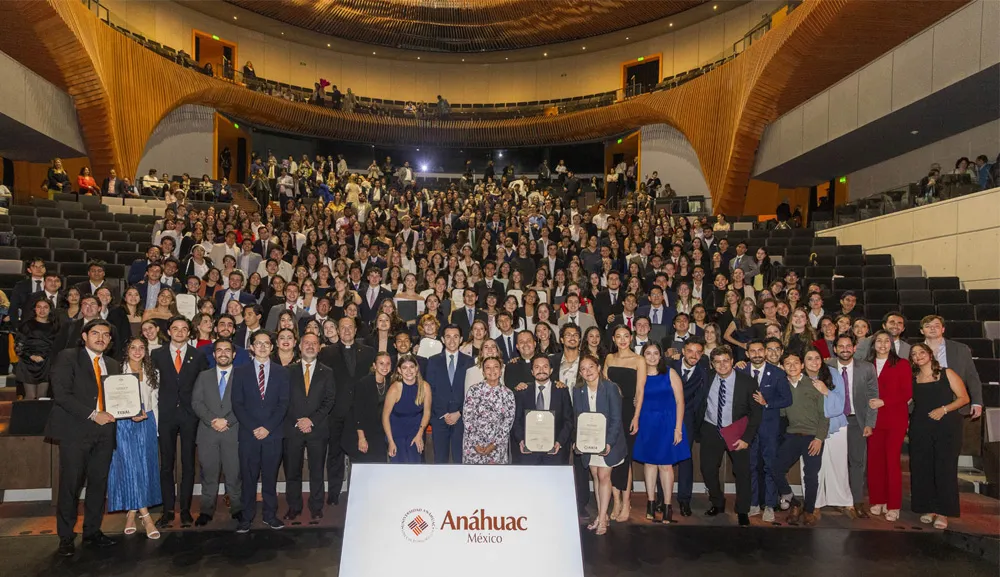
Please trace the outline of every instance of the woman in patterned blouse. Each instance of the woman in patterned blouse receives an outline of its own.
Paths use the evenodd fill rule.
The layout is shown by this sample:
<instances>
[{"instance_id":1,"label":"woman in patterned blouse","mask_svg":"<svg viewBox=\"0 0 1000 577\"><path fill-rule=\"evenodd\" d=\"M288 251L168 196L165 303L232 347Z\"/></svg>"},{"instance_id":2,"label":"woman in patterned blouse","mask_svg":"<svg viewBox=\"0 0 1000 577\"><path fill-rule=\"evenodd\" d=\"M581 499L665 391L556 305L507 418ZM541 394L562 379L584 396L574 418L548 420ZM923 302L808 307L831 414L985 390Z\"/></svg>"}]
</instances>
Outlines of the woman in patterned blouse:
<instances>
[{"instance_id":1,"label":"woman in patterned blouse","mask_svg":"<svg viewBox=\"0 0 1000 577\"><path fill-rule=\"evenodd\" d=\"M483 360L484 381L472 386L467 393L462 413L464 422L463 457L463 464L506 464L510 463L509 438L514 419L515 409L515 401L513 392L501 384L502 360L496 356Z\"/></svg>"}]
</instances>

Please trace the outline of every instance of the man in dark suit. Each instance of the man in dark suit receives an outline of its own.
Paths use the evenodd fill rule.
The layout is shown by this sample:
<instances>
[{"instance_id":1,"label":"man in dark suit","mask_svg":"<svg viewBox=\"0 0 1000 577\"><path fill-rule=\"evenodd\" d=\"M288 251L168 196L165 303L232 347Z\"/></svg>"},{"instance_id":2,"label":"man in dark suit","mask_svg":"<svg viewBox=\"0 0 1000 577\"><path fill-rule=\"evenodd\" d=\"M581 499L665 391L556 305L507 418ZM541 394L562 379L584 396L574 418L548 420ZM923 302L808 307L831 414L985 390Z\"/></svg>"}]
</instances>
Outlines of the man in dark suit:
<instances>
[{"instance_id":1,"label":"man in dark suit","mask_svg":"<svg viewBox=\"0 0 1000 577\"><path fill-rule=\"evenodd\" d=\"M329 436L329 415L334 405L336 389L333 369L316 361L320 346L319 337L313 334L304 334L299 342L300 361L289 366L290 391L289 404L284 423L284 468L286 479L286 499L289 506L284 519L294 521L302 511L302 474L304 453L308 452L310 490L309 505L312 521L317 521L323 516L325 463Z\"/></svg>"},{"instance_id":2,"label":"man in dark suit","mask_svg":"<svg viewBox=\"0 0 1000 577\"><path fill-rule=\"evenodd\" d=\"M466 288L463 292L463 298L464 306L451 312L450 323L458 327L463 338L468 338L471 332L471 326L475 320L480 320L487 321L487 316L486 312L478 309L477 304L477 293L475 289L471 288Z\"/></svg>"},{"instance_id":3,"label":"man in dark suit","mask_svg":"<svg viewBox=\"0 0 1000 577\"><path fill-rule=\"evenodd\" d=\"M487 305L486 298L488 294L494 294L497 298L498 307L503 302L506 291L504 285L498 279L494 278L496 267L494 261L488 261L483 267L484 279L479 281L475 285L475 289L477 296L477 306L481 309L485 309Z\"/></svg>"},{"instance_id":4,"label":"man in dark suit","mask_svg":"<svg viewBox=\"0 0 1000 577\"><path fill-rule=\"evenodd\" d=\"M148 266L153 263L159 263L161 259L161 250L159 246L153 245L146 250L146 258L133 261L129 268L127 275L127 279L128 283L133 285L139 283L145 277Z\"/></svg>"},{"instance_id":5,"label":"man in dark suit","mask_svg":"<svg viewBox=\"0 0 1000 577\"><path fill-rule=\"evenodd\" d=\"M392 298L392 293L381 286L382 273L381 269L374 267L370 267L367 272L368 283L362 286L359 293L362 300L359 310L360 317L364 322L369 323L375 320L380 306L384 300Z\"/></svg>"},{"instance_id":6,"label":"man in dark suit","mask_svg":"<svg viewBox=\"0 0 1000 577\"><path fill-rule=\"evenodd\" d=\"M737 495L736 510L740 526L749 526L750 490L750 470L749 447L757 431L762 415L762 408L753 397L758 390L757 383L750 376L733 371L733 355L728 345L721 345L712 350L711 361L714 370L706 375L705 394L695 416L695 433L700 445L701 473L709 493L711 507L704 514L712 517L724 512L725 498L719 475L719 469L723 456L728 453L733 466ZM744 433L729 446L723 437L723 429L738 424L745 417L746 421Z\"/></svg>"},{"instance_id":7,"label":"man in dark suit","mask_svg":"<svg viewBox=\"0 0 1000 577\"><path fill-rule=\"evenodd\" d=\"M243 306L243 314L244 322L237 326L233 338L234 342L239 346L249 349L252 342L252 338L253 334L263 329L260 323L263 312L259 304L249 304ZM300 334L302 334L304 326L300 323Z\"/></svg>"},{"instance_id":8,"label":"man in dark suit","mask_svg":"<svg viewBox=\"0 0 1000 577\"><path fill-rule=\"evenodd\" d=\"M327 462L327 503L338 504L345 474L345 452L342 447L343 432L347 422L351 419L355 385L367 375L374 361L375 350L356 341L358 327L356 319L345 317L338 320L338 330L339 342L326 347L321 352L318 358L320 363L337 371L335 399L329 418L329 429Z\"/></svg>"},{"instance_id":9,"label":"man in dark suit","mask_svg":"<svg viewBox=\"0 0 1000 577\"><path fill-rule=\"evenodd\" d=\"M216 307L216 311L221 312L226 312L226 306L230 300L236 300L244 305L256 304L256 300L252 294L241 290L244 283L244 275L240 270L235 270L229 274L229 286L227 290L217 292L215 296Z\"/></svg>"},{"instance_id":10,"label":"man in dark suit","mask_svg":"<svg viewBox=\"0 0 1000 577\"><path fill-rule=\"evenodd\" d=\"M536 353L536 341L534 336L530 331L524 330L516 334L516 348L518 355L511 359L504 368L503 379L505 385L512 390L516 390L519 385L523 383L527 384L533 382L533 363Z\"/></svg>"},{"instance_id":11,"label":"man in dark suit","mask_svg":"<svg viewBox=\"0 0 1000 577\"><path fill-rule=\"evenodd\" d=\"M516 344L517 340L517 336L513 328L513 320L509 312L503 310L496 314L495 321L496 325L500 333L494 340L499 348L504 363L507 363L517 357L518 353Z\"/></svg>"},{"instance_id":12,"label":"man in dark suit","mask_svg":"<svg viewBox=\"0 0 1000 577\"><path fill-rule=\"evenodd\" d=\"M678 354L688 340L693 337L701 337L705 334L703 330L695 324L693 332L691 325L689 316L684 313L677 313L673 321L672 329L667 334L662 341L662 347L668 356Z\"/></svg>"},{"instance_id":13,"label":"man in dark suit","mask_svg":"<svg viewBox=\"0 0 1000 577\"><path fill-rule=\"evenodd\" d=\"M654 286L649 289L649 298L650 304L645 306L640 307L637 311L637 315L641 317L644 316L650 319L651 325L656 326L663 326L663 331L672 326L676 311L667 301L663 289L659 286Z\"/></svg>"},{"instance_id":14,"label":"man in dark suit","mask_svg":"<svg viewBox=\"0 0 1000 577\"><path fill-rule=\"evenodd\" d=\"M140 300L140 304L143 309L149 308L150 309L154 308L161 289L166 287L161 283L162 273L162 265L158 262L150 262L146 269L145 278L140 282L134 285L139 294Z\"/></svg>"},{"instance_id":15,"label":"man in dark suit","mask_svg":"<svg viewBox=\"0 0 1000 577\"><path fill-rule=\"evenodd\" d=\"M106 282L105 277L106 273L104 265L100 262L92 261L88 269L88 280L79 283L75 285L81 296L95 294L98 289L102 287L107 286L111 292L113 298L117 299L118 295L117 291L111 284Z\"/></svg>"},{"instance_id":16,"label":"man in dark suit","mask_svg":"<svg viewBox=\"0 0 1000 577\"><path fill-rule=\"evenodd\" d=\"M33 258L27 264L26 268L27 278L21 280L16 283L10 297L9 316L12 326L16 328L20 321L28 317L26 310L22 311L32 300L32 295L43 290L46 273L45 261L41 258Z\"/></svg>"},{"instance_id":17,"label":"man in dark suit","mask_svg":"<svg viewBox=\"0 0 1000 577\"><path fill-rule=\"evenodd\" d=\"M80 303L80 312L81 318L66 324L57 336L53 346L53 351L85 346L79 336L89 321L100 319L101 307L96 297L92 295L82 296ZM111 324L111 340L107 347L106 353L112 357L118 357L124 344L124 339L120 338L116 328Z\"/></svg>"},{"instance_id":18,"label":"man in dark suit","mask_svg":"<svg viewBox=\"0 0 1000 577\"><path fill-rule=\"evenodd\" d=\"M239 422L239 450L242 486L241 495L243 503L240 523L237 529L237 533L248 533L255 515L258 478L261 483L262 517L265 525L273 529L281 529L284 525L277 515L277 482L282 454L284 430L283 424L289 404L289 371L270 359L273 346L270 335L260 331L253 338L253 362L233 369L232 392L233 411Z\"/></svg>"},{"instance_id":19,"label":"man in dark suit","mask_svg":"<svg viewBox=\"0 0 1000 577\"><path fill-rule=\"evenodd\" d=\"M110 169L109 176L104 179L101 186L101 192L102 196L122 197L126 197L126 184L124 180L118 178L115 169Z\"/></svg>"},{"instance_id":20,"label":"man in dark suit","mask_svg":"<svg viewBox=\"0 0 1000 577\"><path fill-rule=\"evenodd\" d=\"M190 323L185 317L177 316L170 319L168 326L170 341L168 345L162 346L151 353L152 362L159 374L159 386L158 421L160 461L160 479L163 502L163 512L156 524L164 528L174 521L175 491L174 467L176 460L177 438L180 438L181 475L180 484L180 518L182 527L194 523L190 511L194 484L195 452L195 441L199 420L192 407L192 398L194 385L199 375L208 368L204 353L189 345Z\"/></svg>"},{"instance_id":21,"label":"man in dark suit","mask_svg":"<svg viewBox=\"0 0 1000 577\"><path fill-rule=\"evenodd\" d=\"M573 171L568 171L566 180L564 185L566 200L568 202L579 199L581 191L581 184Z\"/></svg>"},{"instance_id":22,"label":"man in dark suit","mask_svg":"<svg viewBox=\"0 0 1000 577\"><path fill-rule=\"evenodd\" d=\"M462 446L464 422L462 416L465 394L464 384L466 371L473 365L473 358L459 352L462 337L457 325L448 325L443 331L444 351L428 358L425 379L430 385L432 393L431 421L433 429L434 460L436 464L449 464L449 454L453 463L458 464L462 463Z\"/></svg>"},{"instance_id":23,"label":"man in dark suit","mask_svg":"<svg viewBox=\"0 0 1000 577\"><path fill-rule=\"evenodd\" d=\"M515 392L516 411L512 433L514 463L525 465L562 465L566 463L571 443L574 424L574 415L568 388L556 386L551 378L552 367L548 358L544 356L536 356L531 363L533 377L525 389ZM555 418L555 444L552 450L546 453L531 453L524 446L526 427L526 413L533 410L552 412Z\"/></svg>"},{"instance_id":24,"label":"man in dark suit","mask_svg":"<svg viewBox=\"0 0 1000 577\"><path fill-rule=\"evenodd\" d=\"M695 424L695 416L699 407L703 400L707 373L707 361L703 355L704 344L702 340L695 338L687 341L681 351L682 358L672 362L671 367L681 376L684 392L684 425L689 432L687 440L693 452ZM693 459L689 459L679 463L677 476L678 488L677 495L681 516L691 516L690 502L692 497L694 476L693 471Z\"/></svg>"},{"instance_id":25,"label":"man in dark suit","mask_svg":"<svg viewBox=\"0 0 1000 577\"><path fill-rule=\"evenodd\" d=\"M257 231L258 235L258 240L253 243L252 252L261 257L261 260L267 260L270 256L271 249L276 248L280 248L280 246L273 242L270 237L270 233L266 226L260 226ZM246 270L247 274L251 274L257 270Z\"/></svg>"},{"instance_id":26,"label":"man in dark suit","mask_svg":"<svg viewBox=\"0 0 1000 577\"><path fill-rule=\"evenodd\" d=\"M555 242L551 242L546 248L546 254L541 263L540 266L545 268L548 273L550 279L555 278L555 272L566 267L565 261L560 257L558 244Z\"/></svg>"},{"instance_id":27,"label":"man in dark suit","mask_svg":"<svg viewBox=\"0 0 1000 577\"><path fill-rule=\"evenodd\" d=\"M105 411L102 380L105 376L120 374L120 366L116 361L104 354L111 340L111 325L104 320L94 320L85 325L80 335L84 343L84 347L68 349L59 353L52 365L51 380L54 402L45 430L45 435L59 442L59 479L56 517L59 540L58 555L71 557L75 551L74 543L79 493L86 482L87 492L84 507L83 544L100 547L112 546L116 541L102 534L101 529L109 470L113 452L116 446L116 422L114 416Z\"/></svg>"},{"instance_id":28,"label":"man in dark suit","mask_svg":"<svg viewBox=\"0 0 1000 577\"><path fill-rule=\"evenodd\" d=\"M65 306L67 303L65 293L61 291L62 282L61 278L55 271L45 273L42 291L33 293L28 298L28 303L34 303L43 298L50 303L52 318L57 318L62 326L68 325L69 321ZM35 316L34 306L29 305L24 308L20 317L20 321L32 320Z\"/></svg>"},{"instance_id":29,"label":"man in dark suit","mask_svg":"<svg viewBox=\"0 0 1000 577\"><path fill-rule=\"evenodd\" d=\"M250 363L252 356L248 349L241 346L234 341L235 325L235 319L230 315L226 313L222 313L216 321L215 327L216 337L219 339L227 339L233 341L233 357L232 362L234 366L239 366ZM215 343L209 342L197 348L204 354L206 362L208 368L215 368L216 364L214 353Z\"/></svg>"},{"instance_id":30,"label":"man in dark suit","mask_svg":"<svg viewBox=\"0 0 1000 577\"><path fill-rule=\"evenodd\" d=\"M615 317L623 312L623 302L624 292L621 288L620 273L617 271L610 271L607 275L607 289L600 292L595 299L593 306L595 316L598 326L605 330L609 328Z\"/></svg>"}]
</instances>

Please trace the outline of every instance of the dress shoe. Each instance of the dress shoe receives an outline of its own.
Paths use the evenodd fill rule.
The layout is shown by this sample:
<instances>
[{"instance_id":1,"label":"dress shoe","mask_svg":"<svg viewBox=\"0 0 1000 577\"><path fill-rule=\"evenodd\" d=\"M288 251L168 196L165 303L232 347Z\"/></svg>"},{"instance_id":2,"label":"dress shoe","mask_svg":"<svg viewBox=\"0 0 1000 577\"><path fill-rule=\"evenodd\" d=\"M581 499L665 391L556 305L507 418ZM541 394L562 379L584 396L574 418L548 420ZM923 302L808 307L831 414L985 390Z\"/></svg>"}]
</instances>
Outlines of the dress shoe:
<instances>
[{"instance_id":1,"label":"dress shoe","mask_svg":"<svg viewBox=\"0 0 1000 577\"><path fill-rule=\"evenodd\" d=\"M311 513L311 521L318 521L322 519L323 517L323 512L321 511L316 511Z\"/></svg>"},{"instance_id":2,"label":"dress shoe","mask_svg":"<svg viewBox=\"0 0 1000 577\"><path fill-rule=\"evenodd\" d=\"M865 510L864 503L856 503L854 506L855 514L858 518L862 519L866 519L870 518L869 513Z\"/></svg>"},{"instance_id":3,"label":"dress shoe","mask_svg":"<svg viewBox=\"0 0 1000 577\"><path fill-rule=\"evenodd\" d=\"M681 516L688 517L692 516L692 512L690 504L690 501L679 501L679 507Z\"/></svg>"},{"instance_id":4,"label":"dress shoe","mask_svg":"<svg viewBox=\"0 0 1000 577\"><path fill-rule=\"evenodd\" d=\"M280 519L274 518L269 520L265 520L264 523L269 528L277 530L285 527L284 523Z\"/></svg>"},{"instance_id":5,"label":"dress shoe","mask_svg":"<svg viewBox=\"0 0 1000 577\"><path fill-rule=\"evenodd\" d=\"M738 525L741 527L746 527L750 526L750 518L748 514L740 513L738 516Z\"/></svg>"},{"instance_id":6,"label":"dress shoe","mask_svg":"<svg viewBox=\"0 0 1000 577\"><path fill-rule=\"evenodd\" d=\"M802 519L803 526L815 526L819 518L819 513L817 512L809 513L811 512L805 512Z\"/></svg>"},{"instance_id":7,"label":"dress shoe","mask_svg":"<svg viewBox=\"0 0 1000 577\"><path fill-rule=\"evenodd\" d=\"M327 500L327 504L334 505L339 505L340 497L339 493L335 492L331 492L328 496Z\"/></svg>"},{"instance_id":8,"label":"dress shoe","mask_svg":"<svg viewBox=\"0 0 1000 577\"><path fill-rule=\"evenodd\" d=\"M194 523L196 527L202 527L207 525L211 521L213 517L210 515L204 514L200 514L196 521Z\"/></svg>"},{"instance_id":9,"label":"dress shoe","mask_svg":"<svg viewBox=\"0 0 1000 577\"><path fill-rule=\"evenodd\" d=\"M300 512L290 510L288 511L287 511L283 518L289 521L293 521L299 516Z\"/></svg>"},{"instance_id":10,"label":"dress shoe","mask_svg":"<svg viewBox=\"0 0 1000 577\"><path fill-rule=\"evenodd\" d=\"M74 540L71 538L67 539L60 539L59 546L57 550L57 555L64 557L69 557L73 556L75 552Z\"/></svg>"},{"instance_id":11,"label":"dress shoe","mask_svg":"<svg viewBox=\"0 0 1000 577\"><path fill-rule=\"evenodd\" d=\"M164 528L170 525L174 521L175 517L174 513L171 511L166 511L161 514L159 519L157 520L156 525L159 528Z\"/></svg>"},{"instance_id":12,"label":"dress shoe","mask_svg":"<svg viewBox=\"0 0 1000 577\"><path fill-rule=\"evenodd\" d=\"M116 544L117 541L103 534L103 533L99 531L91 535L83 537L83 544L92 547L108 547Z\"/></svg>"},{"instance_id":13,"label":"dress shoe","mask_svg":"<svg viewBox=\"0 0 1000 577\"><path fill-rule=\"evenodd\" d=\"M189 511L181 511L180 516L181 527L189 527L194 523L194 519Z\"/></svg>"},{"instance_id":14,"label":"dress shoe","mask_svg":"<svg viewBox=\"0 0 1000 577\"><path fill-rule=\"evenodd\" d=\"M704 513L705 516L713 517L723 513L724 511L724 507L718 507L713 505L707 510Z\"/></svg>"},{"instance_id":15,"label":"dress shoe","mask_svg":"<svg viewBox=\"0 0 1000 577\"><path fill-rule=\"evenodd\" d=\"M842 513L848 517L852 519L857 519L857 513L854 507L849 506L847 507L841 507L839 508Z\"/></svg>"},{"instance_id":16,"label":"dress shoe","mask_svg":"<svg viewBox=\"0 0 1000 577\"><path fill-rule=\"evenodd\" d=\"M244 534L249 533L251 528L251 524L249 521L245 521L241 520L238 525L236 532L238 534Z\"/></svg>"}]
</instances>

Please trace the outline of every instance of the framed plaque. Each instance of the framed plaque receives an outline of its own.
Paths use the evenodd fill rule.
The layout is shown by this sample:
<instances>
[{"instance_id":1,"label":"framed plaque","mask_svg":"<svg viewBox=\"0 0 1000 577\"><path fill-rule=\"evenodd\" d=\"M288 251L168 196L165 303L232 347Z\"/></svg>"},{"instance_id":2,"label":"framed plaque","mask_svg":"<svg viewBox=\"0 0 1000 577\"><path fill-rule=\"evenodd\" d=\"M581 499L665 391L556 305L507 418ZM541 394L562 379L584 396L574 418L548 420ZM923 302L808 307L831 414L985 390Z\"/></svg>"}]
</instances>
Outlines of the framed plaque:
<instances>
[{"instance_id":1,"label":"framed plaque","mask_svg":"<svg viewBox=\"0 0 1000 577\"><path fill-rule=\"evenodd\" d=\"M186 294L177 294L175 297L175 302L179 313L189 320L193 320L193 318L197 312L197 306L198 298L196 295Z\"/></svg>"},{"instance_id":2,"label":"framed plaque","mask_svg":"<svg viewBox=\"0 0 1000 577\"><path fill-rule=\"evenodd\" d=\"M554 415L551 411L533 410L528 410L525 416L525 449L534 453L548 453L554 448L555 442L555 420Z\"/></svg>"},{"instance_id":3,"label":"framed plaque","mask_svg":"<svg viewBox=\"0 0 1000 577\"><path fill-rule=\"evenodd\" d=\"M596 454L603 453L606 447L606 437L607 419L602 413L592 412L585 412L580 414L577 421L576 440L576 447L579 452L586 454Z\"/></svg>"},{"instance_id":4,"label":"framed plaque","mask_svg":"<svg viewBox=\"0 0 1000 577\"><path fill-rule=\"evenodd\" d=\"M105 410L117 419L123 419L138 416L142 411L140 385L137 377L131 374L107 376L103 378L103 388L105 404Z\"/></svg>"}]
</instances>

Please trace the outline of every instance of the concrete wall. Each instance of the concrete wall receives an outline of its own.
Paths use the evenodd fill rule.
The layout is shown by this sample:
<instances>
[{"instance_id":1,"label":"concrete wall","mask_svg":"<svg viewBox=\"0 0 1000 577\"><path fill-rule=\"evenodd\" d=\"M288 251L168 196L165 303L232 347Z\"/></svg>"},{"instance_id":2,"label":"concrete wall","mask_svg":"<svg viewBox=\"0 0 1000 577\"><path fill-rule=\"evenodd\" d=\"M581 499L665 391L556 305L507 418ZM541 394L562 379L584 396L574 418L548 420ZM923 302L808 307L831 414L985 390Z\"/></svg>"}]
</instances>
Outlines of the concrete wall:
<instances>
[{"instance_id":1,"label":"concrete wall","mask_svg":"<svg viewBox=\"0 0 1000 577\"><path fill-rule=\"evenodd\" d=\"M850 200L862 198L911 183L916 182L926 175L932 163L940 163L944 172L951 172L955 161L963 156L973 160L980 154L985 154L993 162L1000 151L1000 119L963 132L855 172L848 174Z\"/></svg>"},{"instance_id":2,"label":"concrete wall","mask_svg":"<svg viewBox=\"0 0 1000 577\"><path fill-rule=\"evenodd\" d=\"M836 237L840 244L860 244L868 254L892 254L895 265L921 265L926 276L958 276L966 289L989 288L1000 288L1000 188L998 188L821 231L816 236Z\"/></svg>"},{"instance_id":3,"label":"concrete wall","mask_svg":"<svg viewBox=\"0 0 1000 577\"><path fill-rule=\"evenodd\" d=\"M669 183L679 196L701 195L709 197L710 193L697 156L689 141L681 132L666 124L657 124L642 127L640 145L641 173L640 177L644 179L654 171L658 172L661 182L665 184Z\"/></svg>"},{"instance_id":4,"label":"concrete wall","mask_svg":"<svg viewBox=\"0 0 1000 577\"><path fill-rule=\"evenodd\" d=\"M172 176L188 172L193 180L200 180L203 173L212 176L215 163L215 140L214 121L215 111L211 108L193 105L185 105L168 114L159 124L147 142L138 170L138 175L147 174L150 168L155 168L161 174L166 173Z\"/></svg>"},{"instance_id":5,"label":"concrete wall","mask_svg":"<svg viewBox=\"0 0 1000 577\"><path fill-rule=\"evenodd\" d=\"M752 174L758 175L845 134L1000 62L1000 3L996 0L977 0L960 9L926 30L771 123L763 134Z\"/></svg>"}]
</instances>

